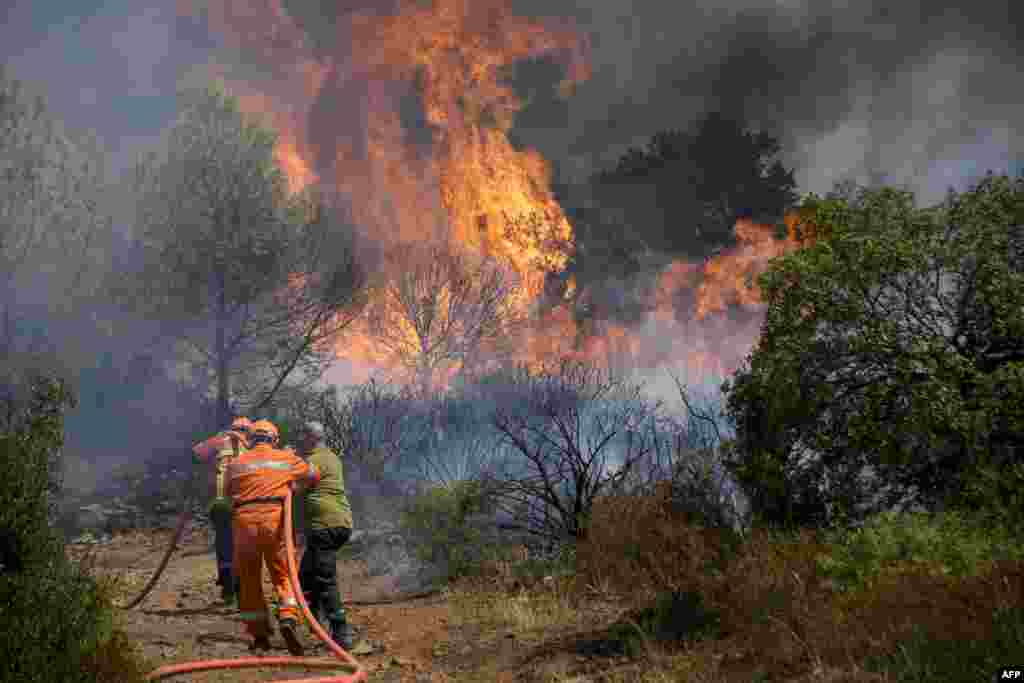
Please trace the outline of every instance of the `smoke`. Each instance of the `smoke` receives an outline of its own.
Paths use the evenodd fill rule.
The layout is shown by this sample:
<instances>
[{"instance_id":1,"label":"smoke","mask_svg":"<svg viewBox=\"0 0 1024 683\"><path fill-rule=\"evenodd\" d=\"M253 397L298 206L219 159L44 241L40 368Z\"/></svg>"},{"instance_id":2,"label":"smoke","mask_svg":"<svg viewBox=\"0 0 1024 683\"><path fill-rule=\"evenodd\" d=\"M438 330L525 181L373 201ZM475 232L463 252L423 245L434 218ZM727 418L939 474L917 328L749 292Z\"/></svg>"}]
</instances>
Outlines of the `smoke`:
<instances>
[{"instance_id":1,"label":"smoke","mask_svg":"<svg viewBox=\"0 0 1024 683\"><path fill-rule=\"evenodd\" d=\"M559 3L555 11L569 13L591 37L593 76L563 103L554 97L537 98L518 119L517 138L557 161L567 175L583 174L610 163L629 145L637 145L661 129L685 128L704 113L718 110L780 137L787 164L796 168L800 189L824 193L838 180L905 183L927 203L939 198L949 184L959 184L989 167L1004 171L1024 149L1024 97L1017 85L1024 61L1018 28L1024 24L1024 6L1011 0L987 2L913 0L899 3L876 0L855 3L800 0L724 3L711 10L687 3L646 3L640 12L629 4L602 0ZM515 11L533 15L553 11L537 0L514 0ZM533 107L559 110L549 126Z\"/></svg>"}]
</instances>

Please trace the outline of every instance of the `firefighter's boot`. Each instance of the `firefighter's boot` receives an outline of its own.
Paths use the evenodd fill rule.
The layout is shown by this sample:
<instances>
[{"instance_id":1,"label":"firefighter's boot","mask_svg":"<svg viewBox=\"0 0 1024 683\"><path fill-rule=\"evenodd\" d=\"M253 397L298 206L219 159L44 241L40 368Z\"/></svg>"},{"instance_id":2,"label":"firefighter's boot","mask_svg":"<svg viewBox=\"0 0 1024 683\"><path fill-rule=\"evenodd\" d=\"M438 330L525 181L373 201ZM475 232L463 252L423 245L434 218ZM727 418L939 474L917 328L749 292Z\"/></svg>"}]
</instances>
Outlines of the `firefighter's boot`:
<instances>
[{"instance_id":1,"label":"firefighter's boot","mask_svg":"<svg viewBox=\"0 0 1024 683\"><path fill-rule=\"evenodd\" d=\"M354 633L352 628L344 616L340 619L332 619L330 623L330 634L333 641L346 651L351 651L354 645Z\"/></svg>"},{"instance_id":2,"label":"firefighter's boot","mask_svg":"<svg viewBox=\"0 0 1024 683\"><path fill-rule=\"evenodd\" d=\"M304 647L299 639L297 631L298 623L293 619L286 618L280 620L280 626L281 634L286 644L287 649L292 656L301 657L304 655Z\"/></svg>"},{"instance_id":3,"label":"firefighter's boot","mask_svg":"<svg viewBox=\"0 0 1024 683\"><path fill-rule=\"evenodd\" d=\"M240 589L240 577L232 576L230 572L226 572L219 580L221 587L221 598L228 606L237 606L238 597Z\"/></svg>"},{"instance_id":4,"label":"firefighter's boot","mask_svg":"<svg viewBox=\"0 0 1024 683\"><path fill-rule=\"evenodd\" d=\"M257 652L261 651L264 652L271 650L271 644L268 637L265 635L255 637L249 647L250 651Z\"/></svg>"}]
</instances>

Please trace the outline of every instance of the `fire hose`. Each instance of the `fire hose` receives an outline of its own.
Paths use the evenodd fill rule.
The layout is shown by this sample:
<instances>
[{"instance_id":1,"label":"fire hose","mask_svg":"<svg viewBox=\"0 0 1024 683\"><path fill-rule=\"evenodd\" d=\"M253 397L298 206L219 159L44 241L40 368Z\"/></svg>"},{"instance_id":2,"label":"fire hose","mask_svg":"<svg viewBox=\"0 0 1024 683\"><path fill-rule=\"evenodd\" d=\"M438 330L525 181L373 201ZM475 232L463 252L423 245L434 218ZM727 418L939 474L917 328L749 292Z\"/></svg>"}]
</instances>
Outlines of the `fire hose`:
<instances>
[{"instance_id":1,"label":"fire hose","mask_svg":"<svg viewBox=\"0 0 1024 683\"><path fill-rule=\"evenodd\" d=\"M296 563L292 519L293 494L290 489L283 504L284 528L289 579L294 593L300 605L302 612L315 634L329 649L336 659L285 656L275 657L249 657L234 659L203 660L161 667L147 675L147 680L157 680L180 674L212 670L254 668L273 666L284 666L310 668L338 668L342 666L351 669L351 673L308 679L291 679L280 683L353 683L366 680L367 673L353 656L338 645L322 627L312 614L306 601L300 585ZM139 596L120 609L129 609L140 603L153 588L174 550L190 516L190 506L187 499L186 508L182 513L173 538L156 572Z\"/></svg>"},{"instance_id":2,"label":"fire hose","mask_svg":"<svg viewBox=\"0 0 1024 683\"><path fill-rule=\"evenodd\" d=\"M193 470L189 479L184 498L184 505L174 532L161 561L149 581L135 598L123 605L115 605L116 609L127 610L135 608L148 596L157 583L179 543L185 528L191 517L195 486L195 471Z\"/></svg>"},{"instance_id":3,"label":"fire hose","mask_svg":"<svg viewBox=\"0 0 1024 683\"><path fill-rule=\"evenodd\" d=\"M138 605L145 599L155 586L167 565L171 556L176 548L186 525L191 517L191 497L186 497L185 509L181 513L177 526L170 542L158 567L142 591L132 600L124 605L116 605L117 609L127 610L132 609Z\"/></svg>"}]
</instances>

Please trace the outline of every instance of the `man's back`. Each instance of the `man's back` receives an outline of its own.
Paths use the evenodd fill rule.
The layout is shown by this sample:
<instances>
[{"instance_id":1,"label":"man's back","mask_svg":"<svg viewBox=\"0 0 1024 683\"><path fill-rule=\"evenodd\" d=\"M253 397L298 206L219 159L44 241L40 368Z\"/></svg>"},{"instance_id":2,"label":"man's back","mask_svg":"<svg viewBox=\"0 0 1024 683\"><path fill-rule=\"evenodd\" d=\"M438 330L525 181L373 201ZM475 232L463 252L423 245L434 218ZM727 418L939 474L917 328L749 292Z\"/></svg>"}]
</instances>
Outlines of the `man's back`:
<instances>
[{"instance_id":1,"label":"man's back","mask_svg":"<svg viewBox=\"0 0 1024 683\"><path fill-rule=\"evenodd\" d=\"M293 480L310 476L310 466L296 456L293 452L275 449L265 444L260 444L241 454L228 465L228 470L230 481L229 491L234 497L237 504L264 498L282 498L287 495L289 483Z\"/></svg>"},{"instance_id":2,"label":"man's back","mask_svg":"<svg viewBox=\"0 0 1024 683\"><path fill-rule=\"evenodd\" d=\"M337 454L322 445L314 448L307 461L319 469L321 477L317 485L306 493L306 520L310 529L345 528L353 528L353 520L351 508L345 491L343 465Z\"/></svg>"}]
</instances>

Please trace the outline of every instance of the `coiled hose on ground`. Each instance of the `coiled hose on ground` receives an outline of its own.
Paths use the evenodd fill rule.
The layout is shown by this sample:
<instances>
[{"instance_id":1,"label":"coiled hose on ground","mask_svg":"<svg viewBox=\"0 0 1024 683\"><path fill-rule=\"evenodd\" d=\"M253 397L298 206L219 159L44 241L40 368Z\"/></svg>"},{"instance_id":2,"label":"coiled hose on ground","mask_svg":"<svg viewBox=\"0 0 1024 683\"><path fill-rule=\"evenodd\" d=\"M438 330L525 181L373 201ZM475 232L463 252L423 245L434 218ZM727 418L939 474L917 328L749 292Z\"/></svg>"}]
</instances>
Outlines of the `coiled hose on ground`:
<instances>
[{"instance_id":1,"label":"coiled hose on ground","mask_svg":"<svg viewBox=\"0 0 1024 683\"><path fill-rule=\"evenodd\" d=\"M228 659L205 660L161 667L147 675L147 680L157 680L180 674L223 669L257 668L275 666L336 669L340 666L352 669L349 673L309 679L292 679L280 683L355 683L366 680L367 674L355 658L333 641L312 614L304 597L298 577L292 522L292 493L290 490L284 501L283 509L289 579L304 616L318 638L327 645L336 659L282 656L274 657L251 657ZM181 515L174 535L157 570L143 590L134 600L119 608L130 609L141 603L155 585L167 564L191 515L191 496L187 496L185 508Z\"/></svg>"}]
</instances>

